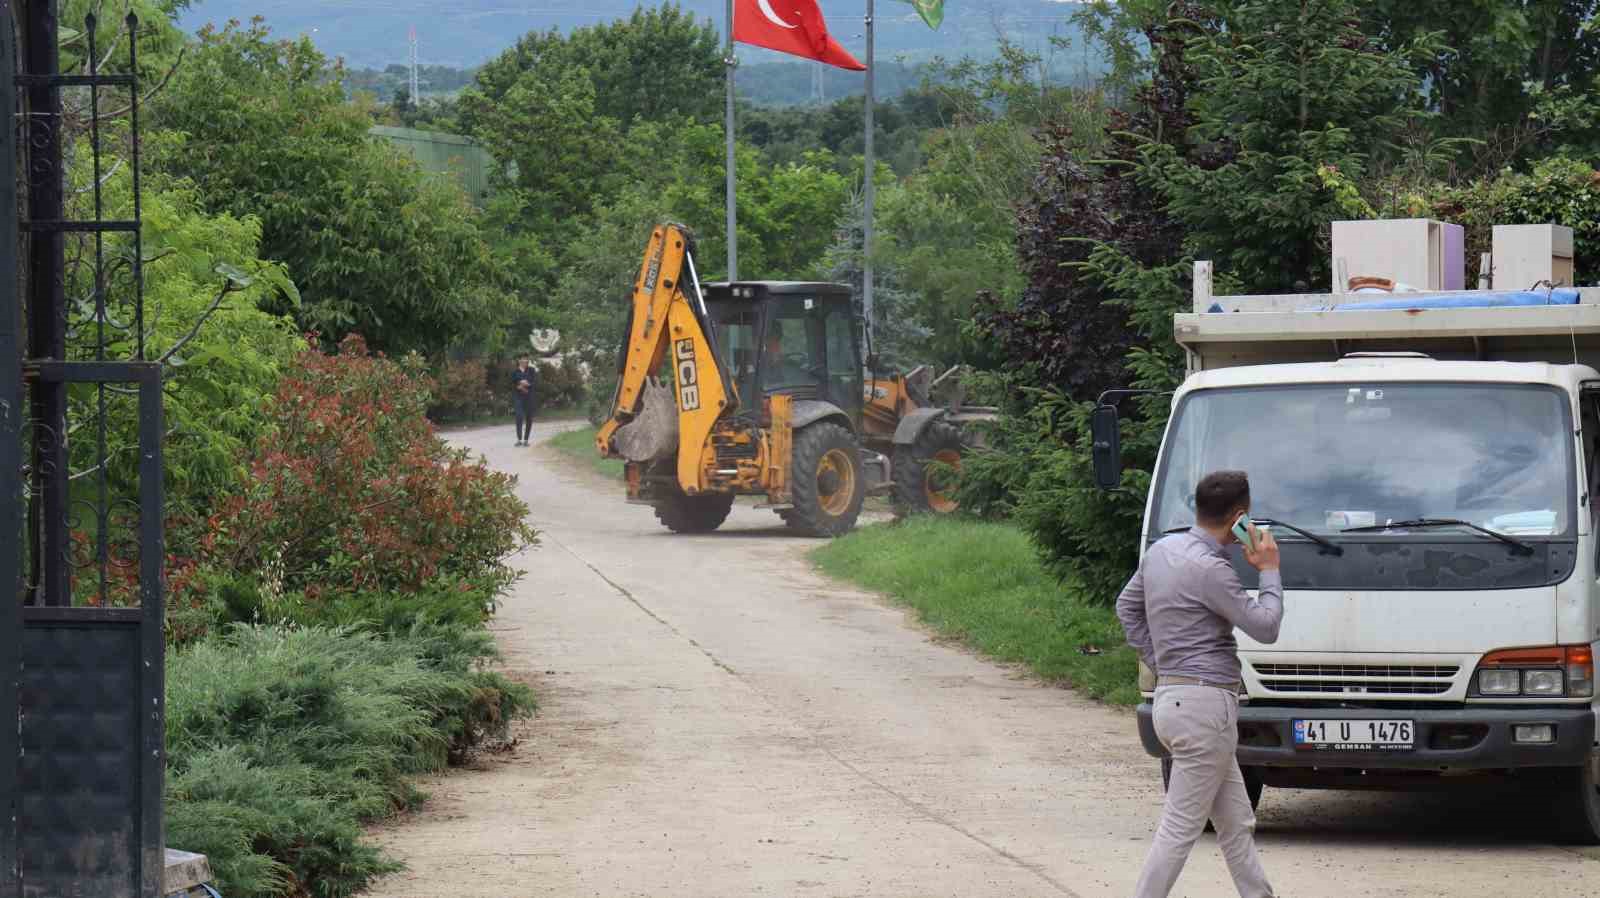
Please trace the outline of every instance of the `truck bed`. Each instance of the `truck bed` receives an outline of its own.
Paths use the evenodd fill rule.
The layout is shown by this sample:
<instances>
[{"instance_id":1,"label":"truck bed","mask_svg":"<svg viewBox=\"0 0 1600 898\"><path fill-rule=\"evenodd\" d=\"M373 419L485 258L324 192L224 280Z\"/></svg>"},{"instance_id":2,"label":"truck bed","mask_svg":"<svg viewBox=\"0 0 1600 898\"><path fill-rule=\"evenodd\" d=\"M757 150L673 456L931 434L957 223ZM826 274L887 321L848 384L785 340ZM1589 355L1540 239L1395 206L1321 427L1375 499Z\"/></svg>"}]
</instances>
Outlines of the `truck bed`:
<instances>
[{"instance_id":1,"label":"truck bed","mask_svg":"<svg viewBox=\"0 0 1600 898\"><path fill-rule=\"evenodd\" d=\"M1336 360L1351 352L1420 352L1439 359L1548 362L1589 364L1600 370L1600 288L1565 289L1565 304L1450 307L1462 303L1527 301L1527 294L1516 300L1509 291L1447 291L1385 294L1299 294L1232 296L1211 296L1208 263L1197 263L1194 311L1175 315L1175 339L1186 351L1189 373L1245 365ZM1384 308L1361 307L1380 303Z\"/></svg>"}]
</instances>

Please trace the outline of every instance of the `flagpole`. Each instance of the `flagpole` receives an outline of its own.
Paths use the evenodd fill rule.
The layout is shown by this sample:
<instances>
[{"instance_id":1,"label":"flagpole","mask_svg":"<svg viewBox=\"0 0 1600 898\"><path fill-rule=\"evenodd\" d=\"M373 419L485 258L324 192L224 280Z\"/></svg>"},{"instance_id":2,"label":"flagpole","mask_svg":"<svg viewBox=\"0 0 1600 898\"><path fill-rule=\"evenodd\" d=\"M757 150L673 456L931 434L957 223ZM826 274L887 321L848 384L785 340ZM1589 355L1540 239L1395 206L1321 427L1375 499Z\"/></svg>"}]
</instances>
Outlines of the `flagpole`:
<instances>
[{"instance_id":1,"label":"flagpole","mask_svg":"<svg viewBox=\"0 0 1600 898\"><path fill-rule=\"evenodd\" d=\"M874 225L874 177L875 171L874 148L874 76L875 72L874 51L874 0L865 0L866 6L865 18L866 58L864 117L864 219L863 242L863 311L869 344L874 327L873 297L872 240Z\"/></svg>"},{"instance_id":2,"label":"flagpole","mask_svg":"<svg viewBox=\"0 0 1600 898\"><path fill-rule=\"evenodd\" d=\"M735 69L737 64L734 47L734 0L726 0L726 24L727 38L725 62L726 70L726 99L725 122L726 158L725 164L726 190L727 281L737 281L736 178L735 163Z\"/></svg>"}]
</instances>

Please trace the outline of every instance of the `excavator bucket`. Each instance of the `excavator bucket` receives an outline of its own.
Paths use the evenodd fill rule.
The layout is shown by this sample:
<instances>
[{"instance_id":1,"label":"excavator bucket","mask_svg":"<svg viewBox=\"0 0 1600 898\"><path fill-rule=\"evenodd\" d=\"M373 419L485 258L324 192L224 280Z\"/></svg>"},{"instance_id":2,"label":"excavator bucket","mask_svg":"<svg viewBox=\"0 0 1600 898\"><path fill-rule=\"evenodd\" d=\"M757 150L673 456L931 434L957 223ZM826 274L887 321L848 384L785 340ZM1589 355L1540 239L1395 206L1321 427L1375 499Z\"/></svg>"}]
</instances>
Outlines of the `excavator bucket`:
<instances>
[{"instance_id":1,"label":"excavator bucket","mask_svg":"<svg viewBox=\"0 0 1600 898\"><path fill-rule=\"evenodd\" d=\"M673 387L657 378L648 378L641 391L640 410L633 420L617 429L612 443L623 458L633 462L645 462L670 458L675 455L679 440L677 401Z\"/></svg>"}]
</instances>

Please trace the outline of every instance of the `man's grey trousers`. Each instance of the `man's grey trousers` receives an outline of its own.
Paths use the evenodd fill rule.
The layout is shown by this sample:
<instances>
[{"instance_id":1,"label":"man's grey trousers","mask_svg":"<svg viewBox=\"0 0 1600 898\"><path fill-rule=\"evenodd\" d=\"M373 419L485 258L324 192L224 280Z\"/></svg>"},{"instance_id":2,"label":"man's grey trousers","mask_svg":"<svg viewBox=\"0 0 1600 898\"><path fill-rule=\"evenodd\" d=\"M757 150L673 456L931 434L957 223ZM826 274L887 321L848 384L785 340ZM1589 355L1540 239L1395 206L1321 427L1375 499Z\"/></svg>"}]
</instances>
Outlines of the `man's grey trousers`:
<instances>
[{"instance_id":1,"label":"man's grey trousers","mask_svg":"<svg viewBox=\"0 0 1600 898\"><path fill-rule=\"evenodd\" d=\"M1153 721L1156 734L1172 756L1172 768L1161 820L1136 888L1136 898L1167 898L1208 818L1214 823L1219 843L1235 885L1242 898L1271 898L1274 894L1266 878L1253 841L1255 818L1236 758L1238 705L1236 694L1210 686L1162 686L1155 693Z\"/></svg>"}]
</instances>

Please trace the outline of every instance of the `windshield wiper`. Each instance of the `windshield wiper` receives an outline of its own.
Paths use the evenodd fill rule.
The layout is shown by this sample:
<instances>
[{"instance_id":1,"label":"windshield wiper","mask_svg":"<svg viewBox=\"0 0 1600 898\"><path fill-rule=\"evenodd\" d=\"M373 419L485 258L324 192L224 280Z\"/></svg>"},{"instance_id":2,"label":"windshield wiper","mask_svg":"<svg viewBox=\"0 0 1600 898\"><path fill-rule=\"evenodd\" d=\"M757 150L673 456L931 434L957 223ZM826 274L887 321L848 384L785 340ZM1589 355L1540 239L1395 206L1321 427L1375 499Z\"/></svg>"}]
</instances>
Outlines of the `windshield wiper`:
<instances>
[{"instance_id":1,"label":"windshield wiper","mask_svg":"<svg viewBox=\"0 0 1600 898\"><path fill-rule=\"evenodd\" d=\"M1329 554L1335 556L1342 556L1344 549L1327 538L1285 522L1269 518L1252 518L1252 523L1274 527L1281 527L1299 535L1319 545L1321 554Z\"/></svg>"},{"instance_id":2,"label":"windshield wiper","mask_svg":"<svg viewBox=\"0 0 1600 898\"><path fill-rule=\"evenodd\" d=\"M1325 537L1308 531L1291 524L1268 518L1252 518L1252 523L1272 527L1279 527L1290 531L1318 545L1320 554L1325 554L1335 556L1342 556L1344 552L1343 548ZM1191 529L1193 525L1167 529L1162 533L1169 534L1185 532Z\"/></svg>"},{"instance_id":3,"label":"windshield wiper","mask_svg":"<svg viewBox=\"0 0 1600 898\"><path fill-rule=\"evenodd\" d=\"M1411 529L1431 527L1454 526L1464 527L1493 538L1510 546L1519 554L1530 555L1535 553L1534 546L1527 542L1497 531L1460 519L1424 517L1419 518L1385 523L1345 528L1340 532L1371 532L1402 528Z\"/></svg>"}]
</instances>

